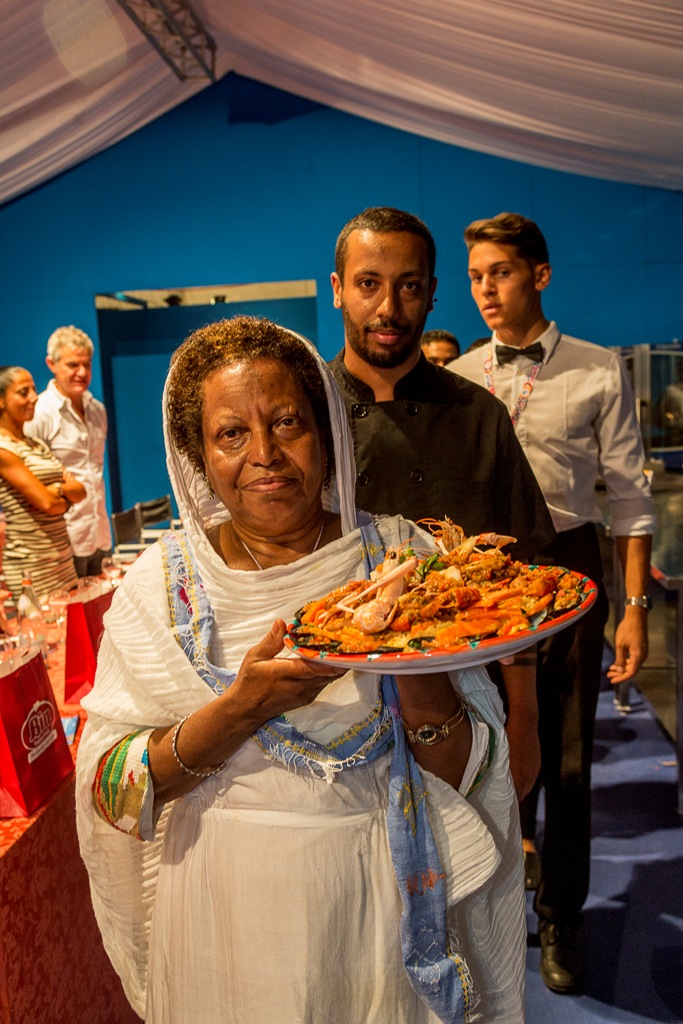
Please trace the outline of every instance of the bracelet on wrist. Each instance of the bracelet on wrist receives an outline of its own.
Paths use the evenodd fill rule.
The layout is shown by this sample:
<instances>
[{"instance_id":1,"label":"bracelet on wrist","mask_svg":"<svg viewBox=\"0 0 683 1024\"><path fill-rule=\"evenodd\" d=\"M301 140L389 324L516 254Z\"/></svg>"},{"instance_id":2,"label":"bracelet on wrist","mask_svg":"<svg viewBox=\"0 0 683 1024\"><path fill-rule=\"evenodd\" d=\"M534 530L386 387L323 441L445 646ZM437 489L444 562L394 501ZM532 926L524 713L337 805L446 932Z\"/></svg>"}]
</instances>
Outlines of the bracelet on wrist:
<instances>
[{"instance_id":1,"label":"bracelet on wrist","mask_svg":"<svg viewBox=\"0 0 683 1024\"><path fill-rule=\"evenodd\" d=\"M625 607L634 606L641 607L649 611L652 607L652 598L646 595L636 596L627 597L624 603Z\"/></svg>"},{"instance_id":2,"label":"bracelet on wrist","mask_svg":"<svg viewBox=\"0 0 683 1024\"><path fill-rule=\"evenodd\" d=\"M68 510L73 504L73 503L65 493L64 490L63 484L60 480L56 485L56 493L57 497L65 502Z\"/></svg>"},{"instance_id":3,"label":"bracelet on wrist","mask_svg":"<svg viewBox=\"0 0 683 1024\"><path fill-rule=\"evenodd\" d=\"M180 767L185 773L198 778L207 778L216 774L221 771L225 764L225 760L219 765L214 768L207 771L198 771L185 764L178 753L177 748L177 740L180 729L190 716L184 716L176 725L173 731L171 744L173 756Z\"/></svg>"}]
</instances>

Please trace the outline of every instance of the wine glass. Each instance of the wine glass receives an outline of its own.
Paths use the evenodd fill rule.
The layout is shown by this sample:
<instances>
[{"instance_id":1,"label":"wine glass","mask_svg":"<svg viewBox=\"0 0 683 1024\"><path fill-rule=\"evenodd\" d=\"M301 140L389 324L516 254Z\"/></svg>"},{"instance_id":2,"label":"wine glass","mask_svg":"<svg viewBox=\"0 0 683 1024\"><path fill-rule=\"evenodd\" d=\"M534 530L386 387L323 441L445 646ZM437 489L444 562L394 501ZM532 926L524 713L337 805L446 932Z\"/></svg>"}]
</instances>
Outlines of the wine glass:
<instances>
[{"instance_id":1,"label":"wine glass","mask_svg":"<svg viewBox=\"0 0 683 1024\"><path fill-rule=\"evenodd\" d=\"M108 584L110 591L121 582L121 578L123 574L113 555L107 555L102 559L101 570L102 574Z\"/></svg>"},{"instance_id":2,"label":"wine glass","mask_svg":"<svg viewBox=\"0 0 683 1024\"><path fill-rule=\"evenodd\" d=\"M7 588L3 578L0 574L0 632L6 633L10 633L11 629L5 610L5 602L12 598L12 592ZM1 551L1 544L0 546L0 553Z\"/></svg>"},{"instance_id":3,"label":"wine glass","mask_svg":"<svg viewBox=\"0 0 683 1024\"><path fill-rule=\"evenodd\" d=\"M101 591L101 581L96 576L86 576L79 579L77 587L78 600L86 602L100 595Z\"/></svg>"},{"instance_id":4,"label":"wine glass","mask_svg":"<svg viewBox=\"0 0 683 1024\"><path fill-rule=\"evenodd\" d=\"M49 595L48 602L50 609L57 627L57 643L65 641L65 632L64 628L66 619L66 612L70 599L69 591L63 590L58 590Z\"/></svg>"},{"instance_id":5,"label":"wine glass","mask_svg":"<svg viewBox=\"0 0 683 1024\"><path fill-rule=\"evenodd\" d=\"M110 588L115 588L120 583L123 576L123 570L121 566L117 555L103 557L101 565L101 573L105 576Z\"/></svg>"},{"instance_id":6,"label":"wine glass","mask_svg":"<svg viewBox=\"0 0 683 1024\"><path fill-rule=\"evenodd\" d=\"M7 636L0 636L0 675L10 674L15 670L17 659L17 648L15 642L15 637L6 635Z\"/></svg>"},{"instance_id":7,"label":"wine glass","mask_svg":"<svg viewBox=\"0 0 683 1024\"><path fill-rule=\"evenodd\" d=\"M30 653L34 639L33 635L27 631L23 630L13 634L6 634L0 638L0 660L2 664L2 674L4 675L12 672L22 664L24 658Z\"/></svg>"}]
</instances>

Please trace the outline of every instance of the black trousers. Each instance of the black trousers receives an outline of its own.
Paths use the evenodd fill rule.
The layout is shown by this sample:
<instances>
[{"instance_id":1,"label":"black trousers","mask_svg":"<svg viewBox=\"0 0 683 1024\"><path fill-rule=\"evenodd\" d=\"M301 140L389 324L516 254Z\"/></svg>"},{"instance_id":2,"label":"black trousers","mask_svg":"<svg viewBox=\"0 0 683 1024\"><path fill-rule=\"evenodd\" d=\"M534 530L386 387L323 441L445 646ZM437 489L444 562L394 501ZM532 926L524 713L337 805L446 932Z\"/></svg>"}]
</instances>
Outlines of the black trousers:
<instances>
[{"instance_id":1,"label":"black trousers","mask_svg":"<svg viewBox=\"0 0 683 1024\"><path fill-rule=\"evenodd\" d=\"M545 792L545 825L541 849L541 880L533 906L540 918L572 925L578 925L589 888L591 822L591 768L595 717L601 677L604 631L609 608L596 529L592 523L560 534L539 557L540 562L553 562L588 576L598 584L598 597L591 609L576 624L539 644L537 682L542 766L539 782ZM526 838L534 838L538 787L520 805L522 833Z\"/></svg>"},{"instance_id":2,"label":"black trousers","mask_svg":"<svg viewBox=\"0 0 683 1024\"><path fill-rule=\"evenodd\" d=\"M101 571L102 558L112 554L111 550L96 550L92 555L86 556L73 556L74 563L77 575L80 578L88 576L97 576Z\"/></svg>"}]
</instances>

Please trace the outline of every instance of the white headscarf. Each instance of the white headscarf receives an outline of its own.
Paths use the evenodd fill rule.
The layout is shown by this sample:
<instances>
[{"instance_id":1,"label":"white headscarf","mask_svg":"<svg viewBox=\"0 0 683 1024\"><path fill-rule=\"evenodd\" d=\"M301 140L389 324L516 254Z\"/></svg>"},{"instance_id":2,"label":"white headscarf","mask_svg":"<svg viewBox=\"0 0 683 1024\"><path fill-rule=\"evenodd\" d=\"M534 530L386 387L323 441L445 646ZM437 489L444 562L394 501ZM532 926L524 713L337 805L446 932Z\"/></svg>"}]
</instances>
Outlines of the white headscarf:
<instances>
[{"instance_id":1,"label":"white headscarf","mask_svg":"<svg viewBox=\"0 0 683 1024\"><path fill-rule=\"evenodd\" d=\"M171 437L168 418L169 387L173 372L172 365L167 378L163 398L163 424L168 470L183 526L187 532L201 568L206 568L206 559L213 563L217 557L206 537L207 529L230 518L230 514L218 497L212 494L207 482L192 464L188 456L178 452ZM327 509L340 513L342 532L345 536L357 528L355 501L355 464L352 438L342 397L333 375L315 347L303 336L277 325L282 330L301 343L314 357L325 387L335 454L335 477L328 491L323 491L323 503Z\"/></svg>"}]
</instances>

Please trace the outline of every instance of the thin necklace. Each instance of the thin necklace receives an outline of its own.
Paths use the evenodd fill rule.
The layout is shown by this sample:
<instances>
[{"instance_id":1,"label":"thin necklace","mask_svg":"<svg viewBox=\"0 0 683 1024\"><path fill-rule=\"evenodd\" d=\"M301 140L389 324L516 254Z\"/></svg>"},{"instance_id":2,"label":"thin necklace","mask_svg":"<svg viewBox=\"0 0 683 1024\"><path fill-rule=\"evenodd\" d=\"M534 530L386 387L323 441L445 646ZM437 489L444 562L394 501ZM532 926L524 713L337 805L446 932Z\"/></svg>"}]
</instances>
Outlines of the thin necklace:
<instances>
[{"instance_id":1,"label":"thin necklace","mask_svg":"<svg viewBox=\"0 0 683 1024\"><path fill-rule=\"evenodd\" d=\"M260 563L245 541L238 535L240 542L259 570L266 571ZM324 517L315 543L309 555L316 551L321 540L325 523Z\"/></svg>"}]
</instances>

